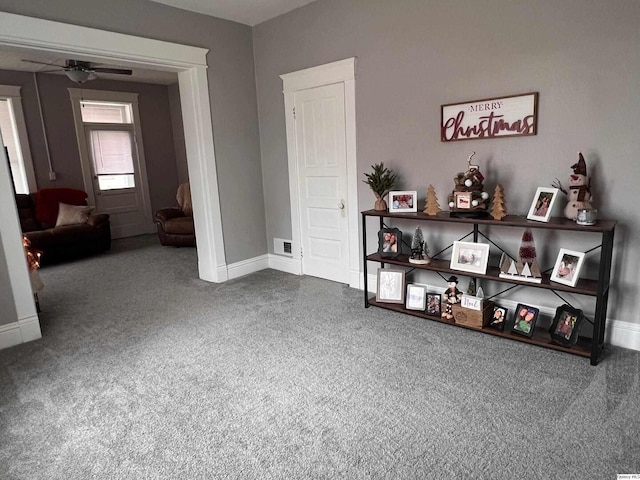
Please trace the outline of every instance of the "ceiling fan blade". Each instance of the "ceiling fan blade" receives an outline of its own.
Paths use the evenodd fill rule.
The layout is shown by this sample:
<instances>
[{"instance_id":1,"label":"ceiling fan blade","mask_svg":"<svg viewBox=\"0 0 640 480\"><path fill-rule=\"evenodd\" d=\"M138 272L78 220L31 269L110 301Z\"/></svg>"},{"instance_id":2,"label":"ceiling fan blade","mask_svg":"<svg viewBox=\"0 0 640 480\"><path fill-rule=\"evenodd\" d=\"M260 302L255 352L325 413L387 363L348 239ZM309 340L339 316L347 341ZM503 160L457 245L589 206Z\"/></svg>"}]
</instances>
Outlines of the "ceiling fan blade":
<instances>
[{"instance_id":1,"label":"ceiling fan blade","mask_svg":"<svg viewBox=\"0 0 640 480\"><path fill-rule=\"evenodd\" d=\"M112 68L108 68L92 67L91 70L98 73L116 74L127 75L132 75L132 70L128 69Z\"/></svg>"},{"instance_id":2,"label":"ceiling fan blade","mask_svg":"<svg viewBox=\"0 0 640 480\"><path fill-rule=\"evenodd\" d=\"M56 66L62 68L64 67L56 64L55 61L47 63L46 62L34 61L35 60L22 59L21 61L23 62L36 64L48 66Z\"/></svg>"}]
</instances>

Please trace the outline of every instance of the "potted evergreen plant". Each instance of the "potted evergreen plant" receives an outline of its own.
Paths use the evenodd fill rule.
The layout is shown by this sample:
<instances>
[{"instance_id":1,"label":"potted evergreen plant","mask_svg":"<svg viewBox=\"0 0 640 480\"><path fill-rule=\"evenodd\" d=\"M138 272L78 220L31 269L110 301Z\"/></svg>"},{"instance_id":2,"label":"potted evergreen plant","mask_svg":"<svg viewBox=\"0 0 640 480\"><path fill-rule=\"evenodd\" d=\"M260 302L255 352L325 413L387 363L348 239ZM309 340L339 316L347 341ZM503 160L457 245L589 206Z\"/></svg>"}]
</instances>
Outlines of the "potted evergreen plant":
<instances>
[{"instance_id":1,"label":"potted evergreen plant","mask_svg":"<svg viewBox=\"0 0 640 480\"><path fill-rule=\"evenodd\" d=\"M363 182L368 184L376 197L374 209L378 211L387 211L387 205L384 198L394 186L397 176L381 162L378 164L372 165L373 173L365 173L366 178Z\"/></svg>"}]
</instances>

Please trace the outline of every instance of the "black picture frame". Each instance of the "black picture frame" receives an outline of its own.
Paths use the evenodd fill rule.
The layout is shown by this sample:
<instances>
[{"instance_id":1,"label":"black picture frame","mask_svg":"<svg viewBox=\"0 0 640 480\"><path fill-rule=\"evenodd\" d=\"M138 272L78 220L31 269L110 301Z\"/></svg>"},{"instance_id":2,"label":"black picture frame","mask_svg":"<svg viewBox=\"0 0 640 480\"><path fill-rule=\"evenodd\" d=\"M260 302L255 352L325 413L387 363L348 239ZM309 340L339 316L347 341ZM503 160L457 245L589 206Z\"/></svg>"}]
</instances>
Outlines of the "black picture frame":
<instances>
[{"instance_id":1,"label":"black picture frame","mask_svg":"<svg viewBox=\"0 0 640 480\"><path fill-rule=\"evenodd\" d=\"M507 322L508 309L502 306L496 304L494 307L492 316L488 326L491 328L501 331L504 331L504 327Z\"/></svg>"},{"instance_id":2,"label":"black picture frame","mask_svg":"<svg viewBox=\"0 0 640 480\"><path fill-rule=\"evenodd\" d=\"M426 303L426 312L428 315L432 315L440 317L441 313L441 303L442 299L441 294L433 293L428 293Z\"/></svg>"},{"instance_id":3,"label":"black picture frame","mask_svg":"<svg viewBox=\"0 0 640 480\"><path fill-rule=\"evenodd\" d=\"M564 304L558 307L552 323L549 328L549 332L553 341L563 346L570 347L576 344L578 339L579 329L585 318L582 310Z\"/></svg>"},{"instance_id":4,"label":"black picture frame","mask_svg":"<svg viewBox=\"0 0 640 480\"><path fill-rule=\"evenodd\" d=\"M534 307L523 304L518 304L513 317L513 321L512 332L529 337L532 337L539 314L539 309Z\"/></svg>"},{"instance_id":5,"label":"black picture frame","mask_svg":"<svg viewBox=\"0 0 640 480\"><path fill-rule=\"evenodd\" d=\"M388 258L395 258L400 255L402 248L402 232L397 228L383 228L378 233L379 246L378 247L378 252L381 257Z\"/></svg>"}]
</instances>

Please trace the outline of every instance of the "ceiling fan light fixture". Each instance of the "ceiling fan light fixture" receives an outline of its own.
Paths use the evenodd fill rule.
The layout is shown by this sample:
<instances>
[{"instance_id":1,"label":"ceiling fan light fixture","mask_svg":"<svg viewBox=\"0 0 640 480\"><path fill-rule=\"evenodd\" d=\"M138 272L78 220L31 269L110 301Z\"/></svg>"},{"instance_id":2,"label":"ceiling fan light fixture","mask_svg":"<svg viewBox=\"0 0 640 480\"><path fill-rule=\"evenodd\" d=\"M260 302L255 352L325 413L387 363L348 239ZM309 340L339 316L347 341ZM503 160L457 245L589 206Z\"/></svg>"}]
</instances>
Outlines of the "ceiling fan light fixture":
<instances>
[{"instance_id":1,"label":"ceiling fan light fixture","mask_svg":"<svg viewBox=\"0 0 640 480\"><path fill-rule=\"evenodd\" d=\"M80 84L90 80L92 76L92 72L81 70L65 70L65 73L68 78L74 82Z\"/></svg>"}]
</instances>

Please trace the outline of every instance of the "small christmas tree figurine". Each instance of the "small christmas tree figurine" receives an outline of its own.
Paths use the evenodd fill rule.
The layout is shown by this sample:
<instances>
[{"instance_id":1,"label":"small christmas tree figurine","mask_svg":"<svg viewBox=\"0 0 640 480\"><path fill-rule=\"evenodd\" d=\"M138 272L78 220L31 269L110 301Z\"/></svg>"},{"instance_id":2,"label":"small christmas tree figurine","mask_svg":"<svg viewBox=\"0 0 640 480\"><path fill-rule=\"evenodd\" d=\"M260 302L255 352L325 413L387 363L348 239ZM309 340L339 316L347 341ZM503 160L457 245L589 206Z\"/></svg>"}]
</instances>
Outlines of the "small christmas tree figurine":
<instances>
[{"instance_id":1,"label":"small christmas tree figurine","mask_svg":"<svg viewBox=\"0 0 640 480\"><path fill-rule=\"evenodd\" d=\"M504 193L503 188L501 184L497 184L495 188L493 199L492 208L490 213L492 217L496 220L500 220L506 216L508 212L505 206L504 199Z\"/></svg>"},{"instance_id":2,"label":"small christmas tree figurine","mask_svg":"<svg viewBox=\"0 0 640 480\"><path fill-rule=\"evenodd\" d=\"M435 191L434 187L430 184L427 191L427 195L425 207L423 213L433 216L437 215L441 211Z\"/></svg>"},{"instance_id":3,"label":"small christmas tree figurine","mask_svg":"<svg viewBox=\"0 0 640 480\"><path fill-rule=\"evenodd\" d=\"M411 247L411 254L409 260L410 263L421 264L426 264L430 263L431 259L428 254L429 250L422 231L420 227L416 227L413 237Z\"/></svg>"}]
</instances>

